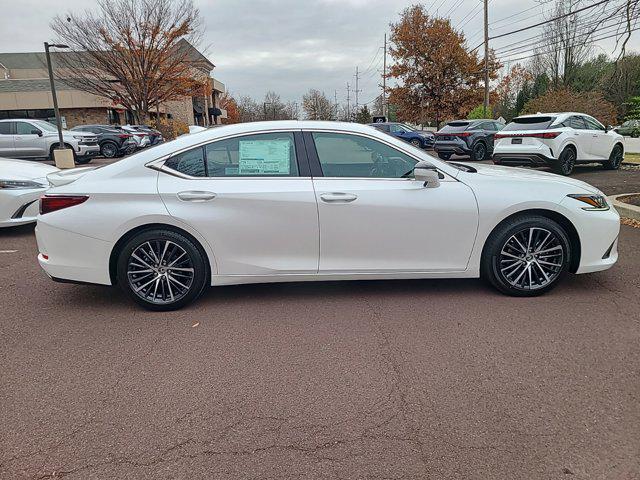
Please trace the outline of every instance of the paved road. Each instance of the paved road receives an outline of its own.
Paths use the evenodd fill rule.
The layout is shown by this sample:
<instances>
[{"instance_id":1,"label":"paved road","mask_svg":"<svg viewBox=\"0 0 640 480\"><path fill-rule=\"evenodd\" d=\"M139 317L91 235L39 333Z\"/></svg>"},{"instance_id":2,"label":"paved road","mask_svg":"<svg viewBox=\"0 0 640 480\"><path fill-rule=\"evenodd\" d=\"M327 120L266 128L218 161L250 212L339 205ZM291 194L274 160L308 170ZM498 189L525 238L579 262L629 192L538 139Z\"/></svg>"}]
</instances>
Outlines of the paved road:
<instances>
[{"instance_id":1,"label":"paved road","mask_svg":"<svg viewBox=\"0 0 640 480\"><path fill-rule=\"evenodd\" d=\"M154 314L137 309L115 288L55 284L46 279L35 262L36 248L31 226L0 232L0 478L128 479L133 478L311 478L315 478L634 479L640 477L640 256L640 230L622 226L620 263L607 272L573 277L547 296L535 299L515 299L499 295L476 280L366 282L238 286L211 289L196 305L176 313ZM626 177L594 170L577 175L596 175L614 191Z\"/></svg>"}]
</instances>

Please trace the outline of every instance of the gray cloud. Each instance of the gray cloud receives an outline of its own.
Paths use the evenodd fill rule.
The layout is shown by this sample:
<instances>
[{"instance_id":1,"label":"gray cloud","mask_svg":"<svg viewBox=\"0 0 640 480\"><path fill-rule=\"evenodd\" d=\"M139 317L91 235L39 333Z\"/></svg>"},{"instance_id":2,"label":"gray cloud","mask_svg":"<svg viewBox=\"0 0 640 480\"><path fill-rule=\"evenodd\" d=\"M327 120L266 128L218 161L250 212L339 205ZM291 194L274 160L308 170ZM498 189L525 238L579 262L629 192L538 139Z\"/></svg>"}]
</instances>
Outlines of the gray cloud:
<instances>
[{"instance_id":1,"label":"gray cloud","mask_svg":"<svg viewBox=\"0 0 640 480\"><path fill-rule=\"evenodd\" d=\"M360 103L371 101L380 91L381 55L378 51L390 22L397 21L400 12L416 0L263 0L259 1L219 0L195 0L201 12L206 31L203 43L208 56L217 65L214 74L236 95L250 95L259 99L269 90L277 91L286 100L297 100L310 88L323 89L331 98L337 89L339 102L345 101L347 81L354 87L354 71L357 64L362 72ZM0 51L42 51L42 42L50 38L49 22L55 14L92 8L94 3L83 0L25 0L10 2L4 0L0 22ZM476 8L480 0L466 0L450 14L455 27L475 8L479 13L464 25L464 31L473 47L482 41L482 12ZM490 5L490 20L502 18L538 4L535 0L494 0ZM541 7L523 16L501 23L496 31L504 31L531 24ZM450 0L433 0L424 2L431 10L441 5L439 13L445 13L458 1ZM528 32L520 36L507 37L496 42L499 47L532 35ZM605 51L611 51L612 44L602 44Z\"/></svg>"}]
</instances>

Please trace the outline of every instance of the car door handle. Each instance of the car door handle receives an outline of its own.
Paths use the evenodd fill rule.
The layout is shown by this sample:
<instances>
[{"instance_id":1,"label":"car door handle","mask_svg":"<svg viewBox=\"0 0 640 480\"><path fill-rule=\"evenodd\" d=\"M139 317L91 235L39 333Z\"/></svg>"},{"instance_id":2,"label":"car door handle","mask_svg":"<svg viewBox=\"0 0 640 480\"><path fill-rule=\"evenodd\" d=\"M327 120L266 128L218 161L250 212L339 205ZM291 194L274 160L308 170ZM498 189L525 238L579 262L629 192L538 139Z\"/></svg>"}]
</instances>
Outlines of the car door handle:
<instances>
[{"instance_id":1,"label":"car door handle","mask_svg":"<svg viewBox=\"0 0 640 480\"><path fill-rule=\"evenodd\" d=\"M349 203L354 201L357 199L357 195L348 193L340 192L332 192L330 193L324 193L320 195L321 200L327 203Z\"/></svg>"},{"instance_id":2,"label":"car door handle","mask_svg":"<svg viewBox=\"0 0 640 480\"><path fill-rule=\"evenodd\" d=\"M212 192L204 191L186 191L177 193L177 195L180 200L194 202L203 202L211 200L215 198L216 194Z\"/></svg>"}]
</instances>

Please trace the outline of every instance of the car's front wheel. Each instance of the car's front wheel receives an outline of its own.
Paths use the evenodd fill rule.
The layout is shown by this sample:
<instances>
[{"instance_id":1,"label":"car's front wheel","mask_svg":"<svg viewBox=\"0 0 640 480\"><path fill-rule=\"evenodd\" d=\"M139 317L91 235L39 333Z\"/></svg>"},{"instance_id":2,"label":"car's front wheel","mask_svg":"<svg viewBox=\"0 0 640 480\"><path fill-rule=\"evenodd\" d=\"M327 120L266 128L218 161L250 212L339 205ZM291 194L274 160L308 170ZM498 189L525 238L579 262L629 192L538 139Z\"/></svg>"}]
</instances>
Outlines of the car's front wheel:
<instances>
[{"instance_id":1,"label":"car's front wheel","mask_svg":"<svg viewBox=\"0 0 640 480\"><path fill-rule=\"evenodd\" d=\"M528 215L515 218L497 227L485 244L481 266L482 277L489 281L494 287L503 293L514 296L535 296L545 293L556 286L569 270L571 255L570 243L566 232L558 223L548 218L534 215Z\"/></svg>"},{"instance_id":2,"label":"car's front wheel","mask_svg":"<svg viewBox=\"0 0 640 480\"><path fill-rule=\"evenodd\" d=\"M420 140L416 139L412 139L409 143L415 147L420 148L422 147Z\"/></svg>"},{"instance_id":3,"label":"car's front wheel","mask_svg":"<svg viewBox=\"0 0 640 480\"><path fill-rule=\"evenodd\" d=\"M157 229L144 231L128 240L121 250L117 261L117 280L122 289L136 302L147 309L161 311L178 309L197 299L206 286L208 275L207 265L205 256L193 241L180 233L169 230Z\"/></svg>"},{"instance_id":4,"label":"car's front wheel","mask_svg":"<svg viewBox=\"0 0 640 480\"><path fill-rule=\"evenodd\" d=\"M446 161L450 159L451 158L451 154L447 153L441 153L439 152L438 154L439 158Z\"/></svg>"}]
</instances>

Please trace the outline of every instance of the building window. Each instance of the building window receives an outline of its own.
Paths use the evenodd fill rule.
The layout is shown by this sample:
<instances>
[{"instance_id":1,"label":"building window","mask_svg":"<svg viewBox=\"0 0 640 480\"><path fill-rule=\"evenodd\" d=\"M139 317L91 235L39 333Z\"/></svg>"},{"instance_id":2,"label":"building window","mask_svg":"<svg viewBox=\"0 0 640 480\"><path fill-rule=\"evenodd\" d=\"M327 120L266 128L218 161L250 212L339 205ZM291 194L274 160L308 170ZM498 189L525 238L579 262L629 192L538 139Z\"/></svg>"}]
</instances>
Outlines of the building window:
<instances>
[{"instance_id":1,"label":"building window","mask_svg":"<svg viewBox=\"0 0 640 480\"><path fill-rule=\"evenodd\" d=\"M108 123L111 125L119 125L120 123L120 114L114 109L108 109Z\"/></svg>"},{"instance_id":2,"label":"building window","mask_svg":"<svg viewBox=\"0 0 640 480\"><path fill-rule=\"evenodd\" d=\"M47 120L48 118L55 117L54 109L35 109L33 110L0 110L0 119L18 118L23 119L38 119Z\"/></svg>"}]
</instances>

